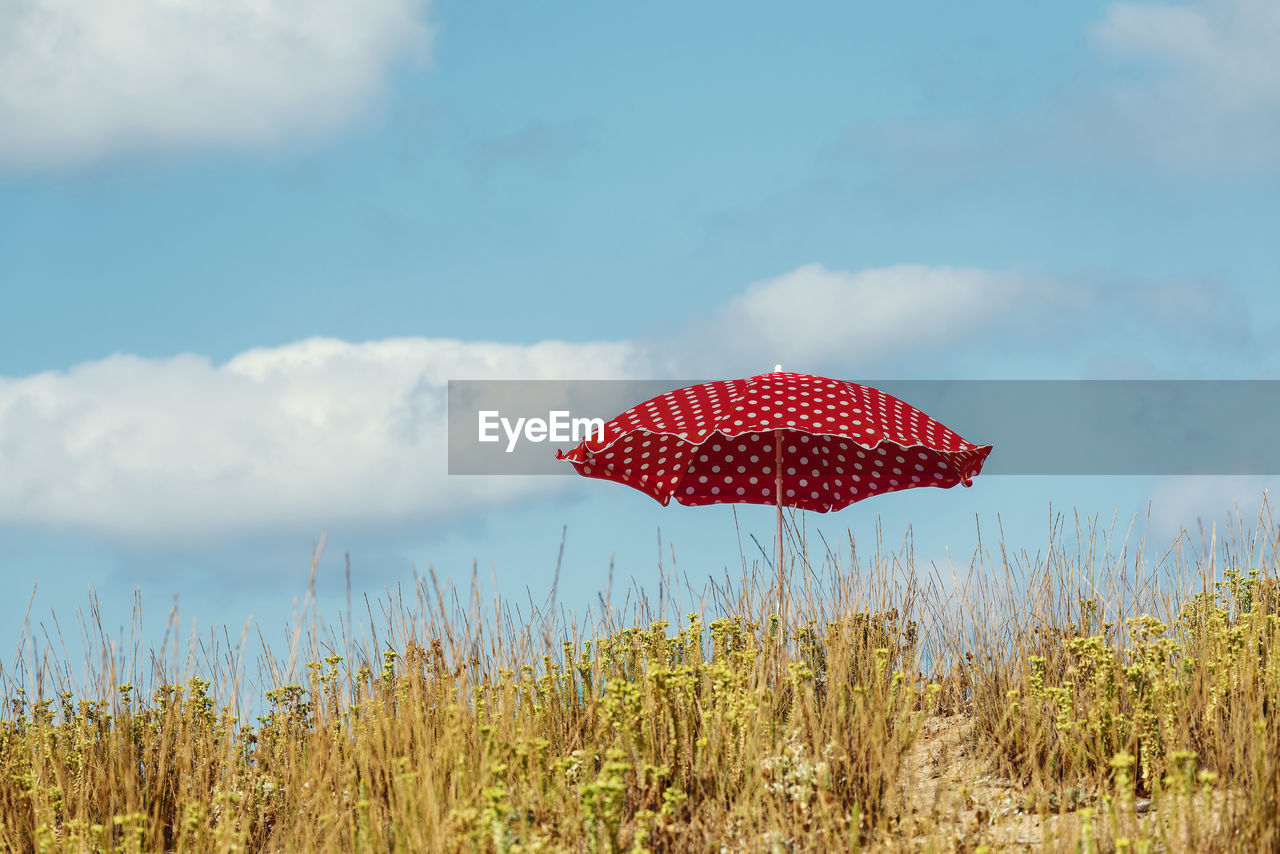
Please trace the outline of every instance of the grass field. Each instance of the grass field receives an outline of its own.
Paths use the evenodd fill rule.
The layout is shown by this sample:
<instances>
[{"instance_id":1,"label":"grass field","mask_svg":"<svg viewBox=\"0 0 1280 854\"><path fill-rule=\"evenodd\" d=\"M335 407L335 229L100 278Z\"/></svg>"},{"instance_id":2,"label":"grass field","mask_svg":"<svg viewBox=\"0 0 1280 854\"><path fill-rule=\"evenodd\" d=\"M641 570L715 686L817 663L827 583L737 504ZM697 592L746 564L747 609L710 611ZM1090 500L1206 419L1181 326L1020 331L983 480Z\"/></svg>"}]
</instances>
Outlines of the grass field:
<instances>
[{"instance_id":1,"label":"grass field","mask_svg":"<svg viewBox=\"0 0 1280 854\"><path fill-rule=\"evenodd\" d=\"M1067 521L1036 556L983 546L963 567L913 567L909 546L865 555L848 543L797 545L786 620L779 618L772 570L746 566L693 595L688 580L667 571L660 597L573 616L549 598L534 609L440 590L429 580L368 607L378 631L358 640L302 611L292 648L278 652L265 642L200 642L181 669L161 650L116 649L90 610L88 661L26 660L4 672L0 749L0 849L13 852L608 851L1046 850L1099 851L1280 851L1280 589L1276 574L1279 531L1266 515L1227 533L1144 547L1124 534ZM70 673L88 669L90 690L69 692Z\"/></svg>"}]
</instances>

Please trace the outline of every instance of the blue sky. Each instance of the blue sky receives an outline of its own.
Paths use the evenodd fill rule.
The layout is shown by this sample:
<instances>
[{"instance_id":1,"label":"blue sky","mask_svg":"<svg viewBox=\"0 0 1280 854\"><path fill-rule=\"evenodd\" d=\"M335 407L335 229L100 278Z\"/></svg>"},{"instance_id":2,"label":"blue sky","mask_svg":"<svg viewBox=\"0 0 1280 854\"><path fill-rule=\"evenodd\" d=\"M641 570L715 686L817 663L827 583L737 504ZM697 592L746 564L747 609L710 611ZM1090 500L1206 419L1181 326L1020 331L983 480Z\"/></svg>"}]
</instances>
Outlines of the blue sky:
<instances>
[{"instance_id":1,"label":"blue sky","mask_svg":"<svg viewBox=\"0 0 1280 854\"><path fill-rule=\"evenodd\" d=\"M50 0L0 8L0 570L7 582L0 637L15 643L35 581L34 619L67 618L97 589L109 624L125 623L135 587L161 629L175 593L185 621L283 624L307 581L311 543L326 532L321 601L331 613L342 598L342 553L350 552L356 591L374 593L432 565L465 585L474 561L512 595L549 589L563 525L569 526L561 586L573 606L592 599L614 555L618 579L655 585L658 527L692 581L741 563L729 510L663 508L619 486L566 479L460 479L444 475L443 394L447 379L721 377L756 374L774 365L847 378L1274 378L1280 268L1280 12L1267 1L890 6L886 4L651 3L621 7L562 2L277 0L274 4L108 0L75 10ZM1158 538L1258 503L1269 478L999 478L962 490L899 494L808 523L868 540L878 515L891 542L912 525L919 560L972 553L976 520L1034 552L1046 540L1050 506L1127 521L1150 507ZM738 520L767 543L772 519L764 508L743 508Z\"/></svg>"}]
</instances>

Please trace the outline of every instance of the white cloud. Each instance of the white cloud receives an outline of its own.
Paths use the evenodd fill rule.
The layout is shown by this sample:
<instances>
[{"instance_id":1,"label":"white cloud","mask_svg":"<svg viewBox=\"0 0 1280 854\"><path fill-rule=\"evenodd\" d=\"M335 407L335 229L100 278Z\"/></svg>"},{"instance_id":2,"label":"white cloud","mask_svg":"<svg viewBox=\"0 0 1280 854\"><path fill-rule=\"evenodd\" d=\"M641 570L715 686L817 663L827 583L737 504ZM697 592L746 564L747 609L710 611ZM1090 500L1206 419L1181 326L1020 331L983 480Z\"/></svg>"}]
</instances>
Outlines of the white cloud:
<instances>
[{"instance_id":1,"label":"white cloud","mask_svg":"<svg viewBox=\"0 0 1280 854\"><path fill-rule=\"evenodd\" d=\"M1095 58L1069 85L1011 113L999 114L986 101L974 113L874 123L861 121L847 128L839 148L856 154L863 167L871 156L885 158L877 168L898 170L896 184L927 189L959 180L1003 181L1025 169L1041 179L1046 168L1055 174L1070 166L1117 167L1144 173L1152 170L1200 175L1237 175L1270 171L1280 167L1280 50L1280 5L1272 0L1198 0L1186 3L1123 2L1110 4L1085 31ZM990 81L971 77L969 89L978 91Z\"/></svg>"},{"instance_id":2,"label":"white cloud","mask_svg":"<svg viewBox=\"0 0 1280 854\"><path fill-rule=\"evenodd\" d=\"M354 343L325 338L247 351L219 366L195 354L157 360L121 354L60 371L0 381L0 526L75 531L134 546L200 545L274 533L314 535L319 529L381 529L451 520L569 485L571 478L447 477L446 390L449 379L708 379L769 371L776 360L793 370L865 377L873 369L903 377L984 377L983 365L1017 366L1028 376L1072 376L1067 352L1082 366L1099 342L1126 342L1113 358L1160 356L1152 341L1189 351L1182 326L1147 309L1131 288L1077 285L979 269L905 265L848 272L814 264L752 285L708 319L691 323L673 339L524 345L413 338ZM1213 313L1200 312L1196 322L1203 326Z\"/></svg>"},{"instance_id":3,"label":"white cloud","mask_svg":"<svg viewBox=\"0 0 1280 854\"><path fill-rule=\"evenodd\" d=\"M216 146L248 146L274 143L287 135L325 130L352 118L378 93L389 65L401 57L426 57L431 33L423 21L426 0L79 0L0 0L0 162L43 165L77 164L121 151Z\"/></svg>"},{"instance_id":4,"label":"white cloud","mask_svg":"<svg viewBox=\"0 0 1280 854\"><path fill-rule=\"evenodd\" d=\"M1184 531L1194 545L1200 545L1202 534L1206 541L1215 534L1218 541L1229 541L1236 535L1248 535L1258 530L1260 518L1263 532L1275 530L1272 506L1278 482L1276 477L1263 475L1218 476L1180 476L1167 478L1156 485L1149 494L1150 510L1150 540L1159 543L1168 542Z\"/></svg>"},{"instance_id":5,"label":"white cloud","mask_svg":"<svg viewBox=\"0 0 1280 854\"><path fill-rule=\"evenodd\" d=\"M1257 346L1245 304L1227 284L1209 280L1122 280L1087 277L1056 278L1008 271L911 264L847 271L809 264L768 280L756 282L709 317L697 319L653 351L654 364L666 363L670 375L685 375L690 365L700 373L758 373L778 362L791 369L890 378L1078 378L1084 371L1113 378L1147 376L1154 370L1185 376L1236 374L1245 355L1252 361Z\"/></svg>"},{"instance_id":6,"label":"white cloud","mask_svg":"<svg viewBox=\"0 0 1280 854\"><path fill-rule=\"evenodd\" d=\"M449 378L585 379L629 376L636 352L627 344L545 342L529 346L443 340L397 339L357 344L317 338L283 347L248 351L219 367L196 355L153 360L119 355L56 372L0 382L0 524L74 530L133 545L195 544L283 530L309 534L339 524L384 526L445 518L564 485L559 478L446 477L445 394Z\"/></svg>"},{"instance_id":7,"label":"white cloud","mask_svg":"<svg viewBox=\"0 0 1280 854\"><path fill-rule=\"evenodd\" d=\"M1080 117L1092 132L1092 145L1127 152L1139 162L1153 162L1183 170L1236 172L1271 168L1280 163L1280 34L1280 6L1271 0L1203 0L1191 3L1114 3L1090 31L1096 46L1135 66L1139 73L1120 76L1090 104L1080 105Z\"/></svg>"},{"instance_id":8,"label":"white cloud","mask_svg":"<svg viewBox=\"0 0 1280 854\"><path fill-rule=\"evenodd\" d=\"M1271 0L1209 0L1185 5L1161 3L1118 3L1109 7L1092 32L1097 43L1119 54L1151 58L1164 66L1176 76L1165 82L1188 91L1202 106L1215 112L1280 107L1280 22L1280 5Z\"/></svg>"},{"instance_id":9,"label":"white cloud","mask_svg":"<svg viewBox=\"0 0 1280 854\"><path fill-rule=\"evenodd\" d=\"M976 340L1017 313L1057 305L1084 305L1092 295L1071 291L1043 279L978 269L908 264L850 272L809 264L777 277L752 284L711 319L691 326L679 348L686 361L698 363L772 365L774 361L790 362L796 370L811 370L821 365L836 364L864 369L899 362L905 356L942 350Z\"/></svg>"},{"instance_id":10,"label":"white cloud","mask_svg":"<svg viewBox=\"0 0 1280 854\"><path fill-rule=\"evenodd\" d=\"M976 326L989 324L993 314L1003 314L1024 284L1013 277L975 269L902 265L854 272L832 271L813 263L769 281L757 283L729 305L722 321L728 330L743 332L764 345L786 349L804 362L825 359L838 352L856 359L885 358L919 346L922 340L937 344L953 343L972 334Z\"/></svg>"}]
</instances>

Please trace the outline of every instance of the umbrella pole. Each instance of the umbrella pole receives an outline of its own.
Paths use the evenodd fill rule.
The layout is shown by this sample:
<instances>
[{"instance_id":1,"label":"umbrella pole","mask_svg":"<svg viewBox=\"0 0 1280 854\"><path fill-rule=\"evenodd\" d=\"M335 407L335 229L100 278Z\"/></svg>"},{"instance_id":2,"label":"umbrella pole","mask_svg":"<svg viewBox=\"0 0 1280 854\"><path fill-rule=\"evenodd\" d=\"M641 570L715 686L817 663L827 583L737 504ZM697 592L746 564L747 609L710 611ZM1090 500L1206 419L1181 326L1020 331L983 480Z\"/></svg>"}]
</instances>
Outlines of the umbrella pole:
<instances>
[{"instance_id":1,"label":"umbrella pole","mask_svg":"<svg viewBox=\"0 0 1280 854\"><path fill-rule=\"evenodd\" d=\"M775 498L776 502L777 544L776 564L778 575L779 617L785 624L785 610L786 606L785 593L783 524L782 493L783 478L782 469L782 442L781 429L775 429Z\"/></svg>"}]
</instances>

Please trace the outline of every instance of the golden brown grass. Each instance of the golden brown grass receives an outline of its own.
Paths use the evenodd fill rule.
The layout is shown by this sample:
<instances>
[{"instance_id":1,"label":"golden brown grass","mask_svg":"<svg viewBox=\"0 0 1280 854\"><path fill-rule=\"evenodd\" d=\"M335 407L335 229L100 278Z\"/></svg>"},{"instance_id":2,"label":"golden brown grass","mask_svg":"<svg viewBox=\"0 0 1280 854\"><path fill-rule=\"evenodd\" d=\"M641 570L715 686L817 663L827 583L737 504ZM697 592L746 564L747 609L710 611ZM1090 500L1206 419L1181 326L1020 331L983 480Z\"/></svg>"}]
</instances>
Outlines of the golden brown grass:
<instances>
[{"instance_id":1,"label":"golden brown grass","mask_svg":"<svg viewBox=\"0 0 1280 854\"><path fill-rule=\"evenodd\" d=\"M821 567L797 559L787 621L772 613L769 568L713 585L674 626L670 597L624 610L625 623L608 607L576 624L547 602L526 618L504 601L448 606L445 592L422 582L408 599L389 593L377 635L355 642L312 620L283 659L261 642L262 715L244 720L246 645L214 651L183 669L112 647L97 621L90 686L82 697L62 688L73 663L44 660L4 675L4 711L0 721L0 849L16 852L147 851L725 851L928 850L1280 851L1280 611L1275 526L1262 517L1255 528L1195 547L1184 537L1154 559L1078 524L1072 545L1056 527L1042 556L978 553L962 577L914 573L909 548L863 560L850 546L843 558L827 547Z\"/></svg>"}]
</instances>

